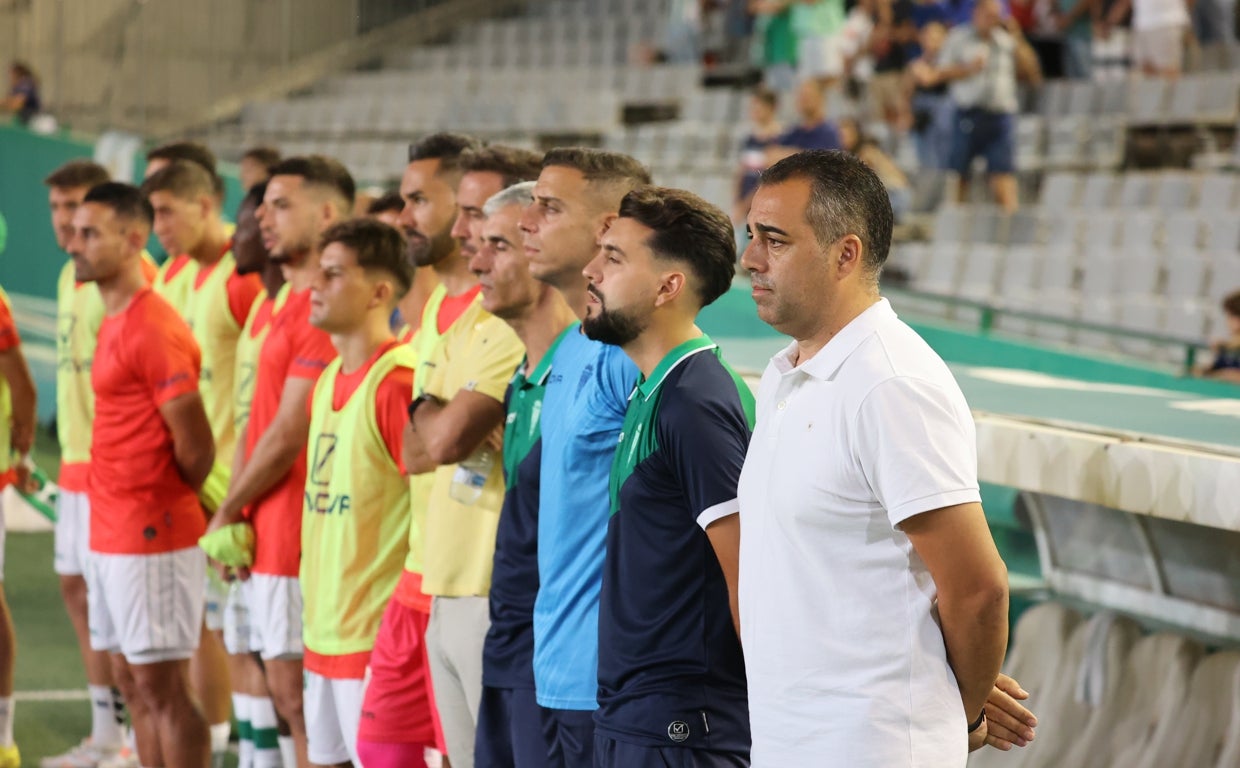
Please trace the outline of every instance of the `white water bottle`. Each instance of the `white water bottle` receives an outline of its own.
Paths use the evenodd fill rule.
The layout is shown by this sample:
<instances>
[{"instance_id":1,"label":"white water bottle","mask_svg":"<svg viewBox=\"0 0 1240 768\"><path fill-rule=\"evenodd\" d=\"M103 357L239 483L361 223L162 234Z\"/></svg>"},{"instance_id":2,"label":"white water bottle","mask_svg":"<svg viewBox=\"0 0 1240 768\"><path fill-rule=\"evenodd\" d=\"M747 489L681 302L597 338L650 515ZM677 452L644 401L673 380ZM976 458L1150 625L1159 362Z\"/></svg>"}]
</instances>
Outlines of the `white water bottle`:
<instances>
[{"instance_id":1,"label":"white water bottle","mask_svg":"<svg viewBox=\"0 0 1240 768\"><path fill-rule=\"evenodd\" d=\"M458 464L454 471L450 489L450 497L461 504L474 505L479 498L495 463L495 451L483 444L466 459Z\"/></svg>"}]
</instances>

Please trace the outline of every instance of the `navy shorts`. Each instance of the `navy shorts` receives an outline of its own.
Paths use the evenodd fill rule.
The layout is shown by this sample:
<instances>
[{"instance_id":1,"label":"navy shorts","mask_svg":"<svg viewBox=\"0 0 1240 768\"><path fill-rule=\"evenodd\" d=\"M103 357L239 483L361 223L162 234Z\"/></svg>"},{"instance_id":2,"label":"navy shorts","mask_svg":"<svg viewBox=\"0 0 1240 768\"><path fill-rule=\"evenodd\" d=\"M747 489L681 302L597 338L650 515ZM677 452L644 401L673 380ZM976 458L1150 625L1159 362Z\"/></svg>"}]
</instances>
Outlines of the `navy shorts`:
<instances>
[{"instance_id":1,"label":"navy shorts","mask_svg":"<svg viewBox=\"0 0 1240 768\"><path fill-rule=\"evenodd\" d=\"M974 157L985 158L987 174L1010 174L1015 172L1015 115L978 109L965 109L958 112L952 148L951 169L967 179Z\"/></svg>"},{"instance_id":2,"label":"navy shorts","mask_svg":"<svg viewBox=\"0 0 1240 768\"><path fill-rule=\"evenodd\" d=\"M593 765L594 743L594 710L565 710L541 708L541 714L544 737L548 746L547 768L589 768Z\"/></svg>"},{"instance_id":3,"label":"navy shorts","mask_svg":"<svg viewBox=\"0 0 1240 768\"><path fill-rule=\"evenodd\" d=\"M594 768L748 768L750 763L748 754L714 751L682 747L648 747L615 740L606 736L596 734L594 746Z\"/></svg>"},{"instance_id":4,"label":"navy shorts","mask_svg":"<svg viewBox=\"0 0 1240 768\"><path fill-rule=\"evenodd\" d=\"M484 687L477 719L474 763L477 768L544 768L548 762L548 745L544 736L541 712L533 689L516 689Z\"/></svg>"}]
</instances>

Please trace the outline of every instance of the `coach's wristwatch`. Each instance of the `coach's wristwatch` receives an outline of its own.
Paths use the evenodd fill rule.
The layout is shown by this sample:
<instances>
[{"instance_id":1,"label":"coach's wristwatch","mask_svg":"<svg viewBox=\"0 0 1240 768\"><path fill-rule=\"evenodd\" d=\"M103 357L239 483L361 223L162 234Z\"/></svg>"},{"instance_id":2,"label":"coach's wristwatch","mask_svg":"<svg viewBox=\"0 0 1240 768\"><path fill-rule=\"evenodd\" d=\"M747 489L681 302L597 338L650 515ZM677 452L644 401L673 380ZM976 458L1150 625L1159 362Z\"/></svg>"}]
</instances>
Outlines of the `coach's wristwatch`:
<instances>
[{"instance_id":1,"label":"coach's wristwatch","mask_svg":"<svg viewBox=\"0 0 1240 768\"><path fill-rule=\"evenodd\" d=\"M982 724L986 722L986 713L984 707L982 711L975 721L969 724L968 729L968 733L973 733L982 726Z\"/></svg>"}]
</instances>

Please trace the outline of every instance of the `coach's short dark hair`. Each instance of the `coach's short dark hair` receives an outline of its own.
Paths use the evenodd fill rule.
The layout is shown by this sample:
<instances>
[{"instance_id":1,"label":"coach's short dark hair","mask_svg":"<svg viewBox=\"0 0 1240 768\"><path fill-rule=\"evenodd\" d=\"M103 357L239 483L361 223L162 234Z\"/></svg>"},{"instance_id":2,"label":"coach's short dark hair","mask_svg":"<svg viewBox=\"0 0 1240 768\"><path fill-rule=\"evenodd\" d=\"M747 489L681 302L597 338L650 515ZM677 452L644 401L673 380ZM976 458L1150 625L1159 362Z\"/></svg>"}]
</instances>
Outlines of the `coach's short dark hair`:
<instances>
[{"instance_id":1,"label":"coach's short dark hair","mask_svg":"<svg viewBox=\"0 0 1240 768\"><path fill-rule=\"evenodd\" d=\"M708 306L729 289L735 274L736 250L733 226L727 214L698 196L685 190L648 186L635 189L626 194L620 204L618 217L632 219L654 231L646 243L658 258L677 261L687 265L696 279L701 306Z\"/></svg>"},{"instance_id":2,"label":"coach's short dark hair","mask_svg":"<svg viewBox=\"0 0 1240 768\"><path fill-rule=\"evenodd\" d=\"M269 169L271 176L285 175L300 176L306 185L313 186L332 191L347 204L343 213L350 213L355 200L356 190L355 182L346 167L335 159L322 155L308 155L285 158Z\"/></svg>"},{"instance_id":3,"label":"coach's short dark hair","mask_svg":"<svg viewBox=\"0 0 1240 768\"><path fill-rule=\"evenodd\" d=\"M213 196L215 192L214 177L205 169L196 163L184 160L174 160L142 182L141 192L148 197L155 192L169 192L179 198L189 200L201 195Z\"/></svg>"},{"instance_id":4,"label":"coach's short dark hair","mask_svg":"<svg viewBox=\"0 0 1240 768\"><path fill-rule=\"evenodd\" d=\"M535 180L540 172L543 158L542 154L528 149L502 145L490 145L465 152L461 155L461 172L489 172L499 174L502 179L502 187L506 188L523 181Z\"/></svg>"},{"instance_id":5,"label":"coach's short dark hair","mask_svg":"<svg viewBox=\"0 0 1240 768\"><path fill-rule=\"evenodd\" d=\"M407 242L398 230L378 220L365 218L356 218L337 223L329 227L323 234L320 241L320 253L331 243L338 243L354 251L359 266L367 270L378 270L386 273L397 281L396 300L408 292L412 284L414 267L406 257Z\"/></svg>"},{"instance_id":6,"label":"coach's short dark hair","mask_svg":"<svg viewBox=\"0 0 1240 768\"><path fill-rule=\"evenodd\" d=\"M64 189L85 187L90 188L109 181L110 175L106 168L99 164L88 160L72 160L60 166L44 179L44 184L50 188Z\"/></svg>"},{"instance_id":7,"label":"coach's short dark hair","mask_svg":"<svg viewBox=\"0 0 1240 768\"><path fill-rule=\"evenodd\" d=\"M863 264L877 275L888 256L894 221L889 195L877 174L854 155L840 150L810 150L797 153L778 162L762 172L759 185L774 185L797 179L807 180L812 188L805 216L819 243L824 247L849 234L855 235L863 245Z\"/></svg>"},{"instance_id":8,"label":"coach's short dark hair","mask_svg":"<svg viewBox=\"0 0 1240 768\"><path fill-rule=\"evenodd\" d=\"M568 167L579 171L588 182L595 182L627 184L630 189L651 184L651 176L649 170L633 157L621 153L587 147L559 147L548 151L543 159L542 168L555 167Z\"/></svg>"},{"instance_id":9,"label":"coach's short dark hair","mask_svg":"<svg viewBox=\"0 0 1240 768\"><path fill-rule=\"evenodd\" d=\"M404 201L397 192L387 192L382 195L372 200L367 207L367 214L371 216L387 212L401 212L404 207Z\"/></svg>"},{"instance_id":10,"label":"coach's short dark hair","mask_svg":"<svg viewBox=\"0 0 1240 768\"><path fill-rule=\"evenodd\" d=\"M95 203L110 208L118 218L142 223L149 227L153 224L154 212L149 202L138 187L130 184L109 181L92 187L83 199L83 203Z\"/></svg>"},{"instance_id":11,"label":"coach's short dark hair","mask_svg":"<svg viewBox=\"0 0 1240 768\"><path fill-rule=\"evenodd\" d=\"M450 132L442 132L429 135L409 146L408 162L424 160L439 160L439 173L461 173L461 158L464 153L482 148L484 143L476 138L467 134Z\"/></svg>"},{"instance_id":12,"label":"coach's short dark hair","mask_svg":"<svg viewBox=\"0 0 1240 768\"><path fill-rule=\"evenodd\" d=\"M242 159L250 159L254 160L269 170L281 160L281 154L278 149L268 146L256 146L246 150L242 156Z\"/></svg>"}]
</instances>

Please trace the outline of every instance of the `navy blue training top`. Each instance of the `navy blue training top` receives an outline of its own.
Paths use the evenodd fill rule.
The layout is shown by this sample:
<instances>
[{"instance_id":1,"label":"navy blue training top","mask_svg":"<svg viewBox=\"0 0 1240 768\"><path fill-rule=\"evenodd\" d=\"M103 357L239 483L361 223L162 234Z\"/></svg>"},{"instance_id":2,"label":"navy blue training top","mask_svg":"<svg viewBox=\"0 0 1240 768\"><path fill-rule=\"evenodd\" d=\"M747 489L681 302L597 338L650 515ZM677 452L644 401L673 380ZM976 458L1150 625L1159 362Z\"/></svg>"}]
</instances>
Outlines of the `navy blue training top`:
<instances>
[{"instance_id":1,"label":"navy blue training top","mask_svg":"<svg viewBox=\"0 0 1240 768\"><path fill-rule=\"evenodd\" d=\"M717 347L705 336L675 348L633 392L612 471L611 502L599 619L599 708L595 715L596 731L613 739L651 747L687 747L748 753L750 738L744 663L732 618L726 581L704 527L737 512L737 485L752 427L753 398L748 388L718 357Z\"/></svg>"}]
</instances>

